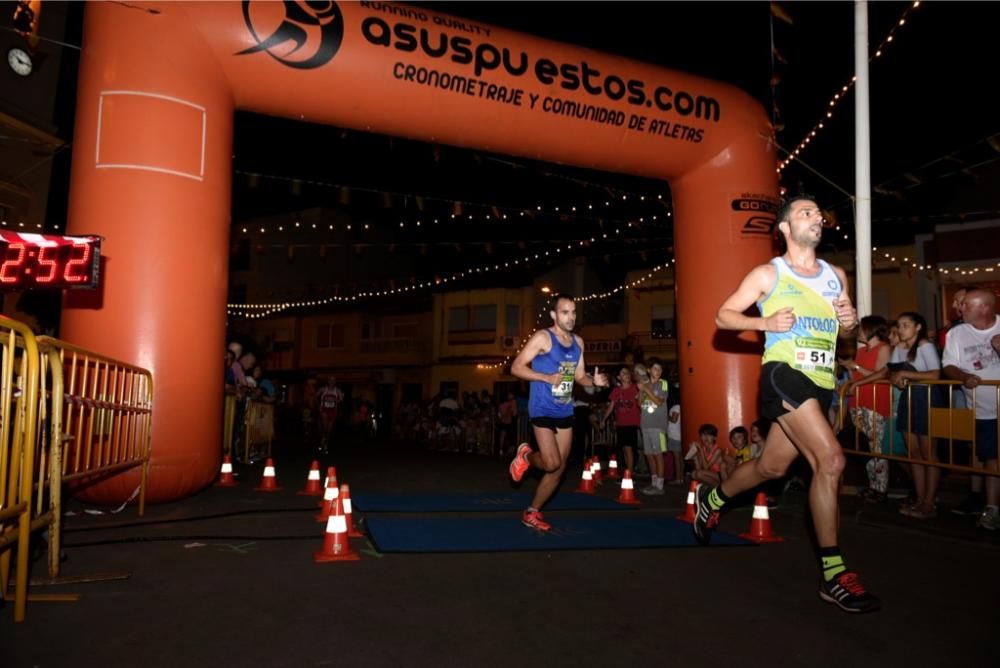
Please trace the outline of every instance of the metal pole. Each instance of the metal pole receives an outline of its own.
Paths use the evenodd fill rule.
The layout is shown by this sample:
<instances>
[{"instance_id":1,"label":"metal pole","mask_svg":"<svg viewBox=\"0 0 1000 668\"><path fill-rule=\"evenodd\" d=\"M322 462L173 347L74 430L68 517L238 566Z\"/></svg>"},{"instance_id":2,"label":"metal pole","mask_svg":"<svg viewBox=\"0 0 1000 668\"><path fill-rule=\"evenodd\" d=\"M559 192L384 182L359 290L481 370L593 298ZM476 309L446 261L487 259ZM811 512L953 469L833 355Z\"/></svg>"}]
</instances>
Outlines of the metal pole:
<instances>
[{"instance_id":1,"label":"metal pole","mask_svg":"<svg viewBox=\"0 0 1000 668\"><path fill-rule=\"evenodd\" d=\"M855 90L856 94L855 117L856 139L856 186L855 209L856 237L856 305L859 317L870 315L872 310L871 216L870 137L869 116L868 37L867 0L855 0L855 59L856 77Z\"/></svg>"}]
</instances>

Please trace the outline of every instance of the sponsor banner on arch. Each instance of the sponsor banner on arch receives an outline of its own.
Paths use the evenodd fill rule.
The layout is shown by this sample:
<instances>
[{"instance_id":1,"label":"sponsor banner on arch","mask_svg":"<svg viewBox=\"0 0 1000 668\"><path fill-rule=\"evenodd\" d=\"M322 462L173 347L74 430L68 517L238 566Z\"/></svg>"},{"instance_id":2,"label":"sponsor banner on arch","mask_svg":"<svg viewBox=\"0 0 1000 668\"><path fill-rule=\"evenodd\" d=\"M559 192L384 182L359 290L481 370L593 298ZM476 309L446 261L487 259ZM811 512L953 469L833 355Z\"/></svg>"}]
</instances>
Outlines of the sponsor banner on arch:
<instances>
[{"instance_id":1,"label":"sponsor banner on arch","mask_svg":"<svg viewBox=\"0 0 1000 668\"><path fill-rule=\"evenodd\" d=\"M652 80L628 74L633 68L624 67L618 72L585 57L568 59L544 52L544 48L501 39L500 30L480 23L392 3L380 2L340 3L277 3L260 0L243 0L243 18L254 45L233 54L242 57L269 58L295 70L334 68L342 42L380 51L379 63L387 50L394 55L378 74L406 86L421 87L450 98L472 98L489 104L504 105L529 113L582 121L595 126L610 126L660 140L698 144L706 140L724 115L723 102L708 92L670 80L664 73Z\"/></svg>"},{"instance_id":2,"label":"sponsor banner on arch","mask_svg":"<svg viewBox=\"0 0 1000 668\"><path fill-rule=\"evenodd\" d=\"M756 239L769 241L773 240L776 226L776 214L779 204L778 199L769 194L749 192L739 192L730 196L731 210L730 230L734 241L752 240Z\"/></svg>"}]
</instances>

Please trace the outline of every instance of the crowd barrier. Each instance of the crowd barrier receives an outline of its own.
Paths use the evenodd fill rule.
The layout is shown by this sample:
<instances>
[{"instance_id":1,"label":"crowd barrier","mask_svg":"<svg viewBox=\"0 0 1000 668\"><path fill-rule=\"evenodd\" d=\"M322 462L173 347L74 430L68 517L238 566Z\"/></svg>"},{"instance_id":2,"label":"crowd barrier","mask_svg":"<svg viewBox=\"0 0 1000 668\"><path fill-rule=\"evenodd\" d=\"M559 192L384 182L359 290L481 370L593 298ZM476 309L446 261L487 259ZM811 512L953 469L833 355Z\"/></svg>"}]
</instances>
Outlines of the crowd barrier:
<instances>
[{"instance_id":1,"label":"crowd barrier","mask_svg":"<svg viewBox=\"0 0 1000 668\"><path fill-rule=\"evenodd\" d=\"M6 594L10 571L10 553L16 549L15 621L24 621L27 598L30 533L48 526L48 573L50 580L59 576L59 565L63 487L74 491L134 467L141 467L140 482L133 497L138 496L139 514L143 515L149 458L153 395L151 372L50 337L35 337L25 325L0 316L0 342L4 346L0 376L0 514L0 594ZM5 549L15 543L17 548Z\"/></svg>"},{"instance_id":2,"label":"crowd barrier","mask_svg":"<svg viewBox=\"0 0 1000 668\"><path fill-rule=\"evenodd\" d=\"M985 469L985 463L977 457L976 438L977 400L984 391L991 394L996 405L1000 408L1000 381L983 381L974 389L970 407L966 407L961 382L949 380L929 381L908 384L902 388L893 386L885 379L855 387L848 398L845 386L840 389L839 428L851 423L855 426L853 447L845 447L845 453L855 455L933 466L950 470L995 476L1000 475L997 469ZM897 432L913 433L919 429L924 406L926 409L926 432L932 443L929 459L923 459L915 450L914 439L901 438ZM868 413L854 412L855 420L851 419L851 408L866 404L885 417L880 419ZM906 408L906 423L900 428L897 417L897 408L901 395ZM939 457L939 444L946 445L947 457Z\"/></svg>"},{"instance_id":3,"label":"crowd barrier","mask_svg":"<svg viewBox=\"0 0 1000 668\"><path fill-rule=\"evenodd\" d=\"M39 513L38 509L43 503L43 496L34 479L36 422L38 402L39 356L35 337L24 324L0 316L0 343L2 347L0 365L0 597L7 598L12 552L15 557L16 578L15 589L15 621L23 621L26 609L29 562L29 542L31 532L50 524L55 513L50 506Z\"/></svg>"},{"instance_id":4,"label":"crowd barrier","mask_svg":"<svg viewBox=\"0 0 1000 668\"><path fill-rule=\"evenodd\" d=\"M224 398L223 454L243 462L249 462L256 458L270 457L272 453L272 444L274 436L274 403L253 398L248 395L227 388Z\"/></svg>"}]
</instances>

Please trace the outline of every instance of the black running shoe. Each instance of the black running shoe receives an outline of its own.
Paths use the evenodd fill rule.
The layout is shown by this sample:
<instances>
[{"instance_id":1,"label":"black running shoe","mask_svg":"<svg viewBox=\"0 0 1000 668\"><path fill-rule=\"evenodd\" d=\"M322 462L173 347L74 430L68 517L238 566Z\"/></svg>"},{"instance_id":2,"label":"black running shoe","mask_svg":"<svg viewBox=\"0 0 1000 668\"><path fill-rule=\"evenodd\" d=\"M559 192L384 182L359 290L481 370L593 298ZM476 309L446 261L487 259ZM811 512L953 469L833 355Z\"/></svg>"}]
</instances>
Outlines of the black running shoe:
<instances>
[{"instance_id":1,"label":"black running shoe","mask_svg":"<svg viewBox=\"0 0 1000 668\"><path fill-rule=\"evenodd\" d=\"M818 595L825 601L835 604L844 611L850 613L862 613L875 611L879 609L881 604L879 599L867 591L859 581L856 573L845 571L830 581L821 582Z\"/></svg>"},{"instance_id":2,"label":"black running shoe","mask_svg":"<svg viewBox=\"0 0 1000 668\"><path fill-rule=\"evenodd\" d=\"M692 524L694 534L697 541L702 545L708 545L711 538L712 531L718 523L719 512L712 509L708 501L708 497L712 490L709 486L703 483L697 483L695 490L695 518Z\"/></svg>"}]
</instances>

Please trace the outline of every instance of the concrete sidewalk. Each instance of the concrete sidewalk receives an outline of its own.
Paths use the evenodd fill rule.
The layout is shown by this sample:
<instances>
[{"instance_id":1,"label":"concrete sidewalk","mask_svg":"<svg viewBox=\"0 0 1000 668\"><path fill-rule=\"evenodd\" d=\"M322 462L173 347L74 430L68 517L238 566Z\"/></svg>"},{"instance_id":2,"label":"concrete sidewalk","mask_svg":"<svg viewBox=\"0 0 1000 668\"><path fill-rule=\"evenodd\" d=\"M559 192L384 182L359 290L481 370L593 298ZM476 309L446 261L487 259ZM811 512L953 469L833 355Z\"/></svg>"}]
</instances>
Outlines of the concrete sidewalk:
<instances>
[{"instance_id":1,"label":"concrete sidewalk","mask_svg":"<svg viewBox=\"0 0 1000 668\"><path fill-rule=\"evenodd\" d=\"M314 521L315 498L295 495L304 485L311 455L277 449L276 466L282 493L255 493L262 466L239 468L239 488L210 488L189 499L148 508L143 519L130 507L116 515L93 515L74 501L64 524L65 577L122 570L130 578L91 584L32 587L31 593L79 593L77 602L29 602L26 623L14 625L12 600L0 613L0 664L5 668L36 666L507 666L601 666L640 663L708 666L997 665L1000 654L978 631L995 623L1000 599L1000 537L975 532L971 518L940 517L920 524L886 508L870 508L854 497L843 496L841 543L848 562L885 604L878 614L852 616L818 600L818 569L809 532L805 493L788 494L770 516L785 542L747 549L708 548L469 554L378 555L363 538L352 541L362 561L316 565L311 554L322 546L323 525ZM323 456L353 492L510 490L506 460L366 444ZM687 490L672 486L664 497L642 497L642 512L674 516L682 511ZM743 505L723 515L720 529L737 534L749 528L751 507ZM606 483L598 494L614 498L618 488ZM573 471L561 493L574 489L579 471ZM44 576L45 560L38 560L32 573ZM558 512L546 516L557 525Z\"/></svg>"}]
</instances>

